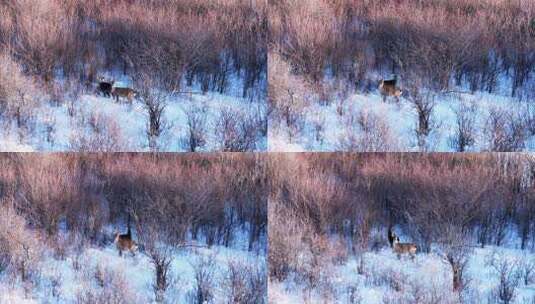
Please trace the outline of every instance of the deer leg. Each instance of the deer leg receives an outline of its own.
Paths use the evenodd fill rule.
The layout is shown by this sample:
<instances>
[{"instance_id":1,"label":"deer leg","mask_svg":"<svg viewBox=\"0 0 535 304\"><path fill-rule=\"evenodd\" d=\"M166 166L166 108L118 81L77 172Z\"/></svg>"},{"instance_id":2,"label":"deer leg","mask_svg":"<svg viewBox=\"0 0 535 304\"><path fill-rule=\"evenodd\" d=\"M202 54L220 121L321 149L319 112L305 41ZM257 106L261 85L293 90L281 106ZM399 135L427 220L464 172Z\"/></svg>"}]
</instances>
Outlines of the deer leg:
<instances>
[{"instance_id":1,"label":"deer leg","mask_svg":"<svg viewBox=\"0 0 535 304\"><path fill-rule=\"evenodd\" d=\"M119 256L122 257L122 251L123 250L119 249Z\"/></svg>"}]
</instances>

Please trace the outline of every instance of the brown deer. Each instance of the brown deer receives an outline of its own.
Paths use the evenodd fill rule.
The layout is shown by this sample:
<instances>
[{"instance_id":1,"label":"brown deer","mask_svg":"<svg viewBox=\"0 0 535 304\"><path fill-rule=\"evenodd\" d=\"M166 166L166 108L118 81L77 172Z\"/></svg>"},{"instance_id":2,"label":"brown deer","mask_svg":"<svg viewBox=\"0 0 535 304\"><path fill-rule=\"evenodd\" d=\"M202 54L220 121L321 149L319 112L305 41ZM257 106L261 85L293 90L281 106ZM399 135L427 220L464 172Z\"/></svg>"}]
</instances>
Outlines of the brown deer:
<instances>
[{"instance_id":1,"label":"brown deer","mask_svg":"<svg viewBox=\"0 0 535 304\"><path fill-rule=\"evenodd\" d=\"M122 256L122 252L125 251L129 251L131 252L133 256L135 256L135 252L138 248L137 244L132 238L131 230L130 225L130 214L128 217L127 229L127 233L125 234L120 234L116 231L115 236L114 242L119 252L119 256Z\"/></svg>"},{"instance_id":2,"label":"brown deer","mask_svg":"<svg viewBox=\"0 0 535 304\"><path fill-rule=\"evenodd\" d=\"M395 235L391 228L389 228L388 233L388 238L392 248L395 253L397 254L398 258L400 258L402 254L409 254L413 260L417 251L417 247L418 246L413 243L400 243L399 237Z\"/></svg>"},{"instance_id":3,"label":"brown deer","mask_svg":"<svg viewBox=\"0 0 535 304\"><path fill-rule=\"evenodd\" d=\"M110 95L112 92L114 81L115 80L109 81L105 81L103 77L99 77L98 88L97 88L99 93L103 95L105 97L111 97Z\"/></svg>"},{"instance_id":4,"label":"brown deer","mask_svg":"<svg viewBox=\"0 0 535 304\"><path fill-rule=\"evenodd\" d=\"M132 102L137 93L136 91L130 88L120 87L113 87L111 91L112 96L116 99L117 102L119 102L119 97L125 97L128 101L129 103L133 103Z\"/></svg>"},{"instance_id":5,"label":"brown deer","mask_svg":"<svg viewBox=\"0 0 535 304\"><path fill-rule=\"evenodd\" d=\"M400 237L396 237L393 243L393 248L394 252L396 252L398 256L398 258L403 254L404 254L408 253L411 257L413 260L417 251L417 246L413 243L400 243L399 238Z\"/></svg>"},{"instance_id":6,"label":"brown deer","mask_svg":"<svg viewBox=\"0 0 535 304\"><path fill-rule=\"evenodd\" d=\"M395 97L396 101L399 102L399 98L402 94L402 90L397 87L397 76L395 75L393 79L389 80L385 80L383 79L380 81L379 88L381 94L383 99L383 102L386 102L387 96L391 96Z\"/></svg>"}]
</instances>

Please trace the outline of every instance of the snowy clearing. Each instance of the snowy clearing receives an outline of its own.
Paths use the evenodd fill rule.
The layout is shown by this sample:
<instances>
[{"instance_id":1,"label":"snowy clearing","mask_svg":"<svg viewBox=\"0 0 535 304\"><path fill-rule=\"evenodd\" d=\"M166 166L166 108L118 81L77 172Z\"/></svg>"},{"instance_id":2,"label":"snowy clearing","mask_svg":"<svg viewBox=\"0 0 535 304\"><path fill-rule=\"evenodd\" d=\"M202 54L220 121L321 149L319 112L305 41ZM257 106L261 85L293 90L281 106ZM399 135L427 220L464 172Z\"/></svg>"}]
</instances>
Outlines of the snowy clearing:
<instances>
[{"instance_id":1,"label":"snowy clearing","mask_svg":"<svg viewBox=\"0 0 535 304\"><path fill-rule=\"evenodd\" d=\"M145 253L139 252L134 256L125 252L121 258L114 244L102 248L91 246L81 248L79 252L70 251L64 257L60 257L48 247L45 258L40 262L41 273L37 282L22 284L18 278L14 279L6 275L0 276L0 303L87 303L91 298L96 299L110 297L110 303L151 303L155 302L153 289L154 279L154 265ZM166 303L195 303L198 271L203 271L206 275L206 283L214 298L208 303L229 303L232 284L229 273L229 265L243 268L250 276L265 276L265 255L264 251L248 252L246 247L237 246L229 247L196 245L201 247L176 248L172 256L169 276L171 281L165 295Z\"/></svg>"},{"instance_id":2,"label":"snowy clearing","mask_svg":"<svg viewBox=\"0 0 535 304\"><path fill-rule=\"evenodd\" d=\"M390 96L385 103L378 92L368 94L356 93L342 100L336 100L328 104L312 102L303 109L303 129L294 137L289 136L290 132L286 126L270 128L268 144L270 151L278 152L323 151L369 151L414 152L418 151L455 152L456 150L452 142L457 133L457 113L473 106L473 132L474 142L466 148L466 152L491 151L492 132L488 125L491 111L497 112L500 117L510 115L516 119L530 119L533 112L533 105L514 98L479 92L474 94L464 93L453 93L437 94L434 100L434 107L431 114L432 128L423 147L419 146L416 131L418 124L418 114L412 102L406 98L400 98L399 103ZM522 151L535 151L535 135L528 130L523 143ZM384 133L376 133L371 128L366 134L365 127L379 128L384 123ZM348 138L354 138L359 144L352 146L345 143ZM369 122L361 122L360 117Z\"/></svg>"},{"instance_id":3,"label":"snowy clearing","mask_svg":"<svg viewBox=\"0 0 535 304\"><path fill-rule=\"evenodd\" d=\"M339 265L331 265L328 269L324 269L321 274L328 283L328 287L321 286L314 290L308 290L304 284L298 281L289 279L283 282L269 282L269 298L275 303L297 303L301 302L314 303L357 303L376 304L387 303L415 303L417 297L428 300L432 298L440 300L434 303L458 303L456 295L448 291L451 287L451 271L448 265L436 254L418 254L414 260L404 255L399 259L389 248L376 252L366 252L359 258L352 256L345 262ZM469 260L467 272L470 281L468 303L495 303L489 300L493 291L499 284L499 274L488 264L493 255L509 261L526 261L535 259L535 253L516 249L509 249L501 247L489 246L483 249L476 248ZM531 281L527 286L522 281L516 289L515 300L511 303L531 303L535 297L535 282Z\"/></svg>"},{"instance_id":4,"label":"snowy clearing","mask_svg":"<svg viewBox=\"0 0 535 304\"><path fill-rule=\"evenodd\" d=\"M0 123L4 126L0 132L0 151L20 152L41 151L140 151L151 151L147 134L148 114L146 107L138 98L131 105L122 97L119 102L92 92L85 92L71 102L66 101L59 105L51 102L42 102L39 107L31 110L36 116L30 128L17 128L13 121L0 119ZM188 115L199 118L197 126L205 142L197 151L220 151L225 149L224 131L219 123L221 115L229 113L244 121L252 121L251 125L262 127L267 106L260 100L210 92L200 93L197 87L186 87L183 94L175 94L166 98L166 105L162 116L164 122L163 131L157 140L157 151L189 151L190 124ZM267 138L257 129L252 131L254 138L253 151L264 151L267 147ZM117 86L129 86L125 83Z\"/></svg>"}]
</instances>

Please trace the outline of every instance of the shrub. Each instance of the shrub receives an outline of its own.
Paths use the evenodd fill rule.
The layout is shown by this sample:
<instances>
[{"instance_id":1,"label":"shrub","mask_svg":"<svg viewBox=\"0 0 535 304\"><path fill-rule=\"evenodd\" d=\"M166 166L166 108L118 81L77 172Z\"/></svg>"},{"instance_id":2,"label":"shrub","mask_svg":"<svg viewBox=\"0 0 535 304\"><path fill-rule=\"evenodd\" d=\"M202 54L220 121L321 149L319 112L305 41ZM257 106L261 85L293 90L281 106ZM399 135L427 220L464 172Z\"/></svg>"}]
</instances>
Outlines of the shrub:
<instances>
[{"instance_id":1,"label":"shrub","mask_svg":"<svg viewBox=\"0 0 535 304\"><path fill-rule=\"evenodd\" d=\"M475 3L463 0L439 1L423 4L419 1L413 0L402 2L391 0L376 2L359 1L353 2L316 0L303 3L294 3L290 1L280 1L272 7L270 18L271 31L270 40L275 50L285 58L298 74L315 81L322 80L325 74L353 83L358 88L365 88L365 77L370 70L383 71L401 74L409 81L422 80L422 86L438 90L448 90L454 80L456 86L467 82L473 90L485 90L492 92L496 89L498 76L506 74L512 79L511 94L517 97L522 88L529 89L529 74L533 69L533 29L527 30L526 24L531 24L535 14L535 10L518 3L486 0Z\"/></svg>"},{"instance_id":2,"label":"shrub","mask_svg":"<svg viewBox=\"0 0 535 304\"><path fill-rule=\"evenodd\" d=\"M267 280L264 267L262 266L254 265L236 260L231 260L228 264L228 269L226 277L226 284L228 291L228 298L231 303L242 303L246 304L259 303L267 303L265 291L267 290Z\"/></svg>"},{"instance_id":3,"label":"shrub","mask_svg":"<svg viewBox=\"0 0 535 304\"><path fill-rule=\"evenodd\" d=\"M90 113L80 112L77 123L76 132L72 134L69 140L70 149L76 151L107 152L128 150L128 145L123 137L123 136L119 126L113 118L104 113L96 111L91 111Z\"/></svg>"},{"instance_id":4,"label":"shrub","mask_svg":"<svg viewBox=\"0 0 535 304\"><path fill-rule=\"evenodd\" d=\"M343 151L374 152L383 151L395 151L397 147L395 140L390 128L385 119L371 111L363 110L357 113L350 111L347 115L344 122L346 133L339 138L339 149Z\"/></svg>"},{"instance_id":5,"label":"shrub","mask_svg":"<svg viewBox=\"0 0 535 304\"><path fill-rule=\"evenodd\" d=\"M526 128L524 124L524 120L516 113L495 108L490 110L489 116L487 121L486 130L488 141L489 150L497 152L516 152L520 151L524 148L527 135Z\"/></svg>"},{"instance_id":6,"label":"shrub","mask_svg":"<svg viewBox=\"0 0 535 304\"><path fill-rule=\"evenodd\" d=\"M459 108L455 110L456 118L456 131L450 140L450 145L458 152L464 152L475 144L475 123L476 119L477 111L475 104L467 105L462 103Z\"/></svg>"},{"instance_id":7,"label":"shrub","mask_svg":"<svg viewBox=\"0 0 535 304\"><path fill-rule=\"evenodd\" d=\"M119 2L105 4L75 0L41 0L37 1L22 0L0 4L0 46L6 49L32 74L49 83L58 74L71 78L77 78L86 85L94 82L99 70L119 68L126 74L143 72L161 80L169 90L178 89L184 75L190 85L197 80L205 90L227 91L230 77L237 74L242 80L242 93L247 96L257 87L265 86L266 59L267 3L248 4L233 0L223 1L218 5L208 2L172 0L165 3L141 0L127 3Z\"/></svg>"},{"instance_id":8,"label":"shrub","mask_svg":"<svg viewBox=\"0 0 535 304\"><path fill-rule=\"evenodd\" d=\"M195 293L192 302L197 304L201 304L206 303L212 301L214 294L213 286L214 282L214 262L213 257L209 256L205 257L200 257L199 260L192 264L195 274Z\"/></svg>"},{"instance_id":9,"label":"shrub","mask_svg":"<svg viewBox=\"0 0 535 304\"><path fill-rule=\"evenodd\" d=\"M87 286L79 290L76 295L76 303L81 304L98 304L96 303L110 304L143 303L144 301L138 297L129 284L127 279L123 273L119 271L115 271L109 268L103 268L99 270L97 269L100 273L94 273L98 278L99 289Z\"/></svg>"},{"instance_id":10,"label":"shrub","mask_svg":"<svg viewBox=\"0 0 535 304\"><path fill-rule=\"evenodd\" d=\"M187 135L184 141L184 145L189 152L195 152L204 147L206 143L206 134L207 128L206 124L207 110L205 107L192 107L185 111L187 119Z\"/></svg>"},{"instance_id":11,"label":"shrub","mask_svg":"<svg viewBox=\"0 0 535 304\"><path fill-rule=\"evenodd\" d=\"M494 254L491 257L489 261L490 265L495 271L499 277L499 284L494 288L489 296L489 302L506 304L513 303L517 295L517 290L520 280L518 269L518 261L514 260L510 260L503 256Z\"/></svg>"},{"instance_id":12,"label":"shrub","mask_svg":"<svg viewBox=\"0 0 535 304\"><path fill-rule=\"evenodd\" d=\"M291 67L285 62L283 58L275 53L270 53L269 62L269 78L268 99L270 115L270 131L274 131L281 130L286 131L291 140L299 135L304 129L304 117L306 114L306 109L309 103L307 93L308 89L305 81L297 76L293 75Z\"/></svg>"},{"instance_id":13,"label":"shrub","mask_svg":"<svg viewBox=\"0 0 535 304\"><path fill-rule=\"evenodd\" d=\"M18 276L25 283L33 279L40 271L40 264L43 251L41 241L37 232L32 231L27 228L26 220L9 207L4 206L0 208L3 215L0 219L0 272L7 271L13 275Z\"/></svg>"},{"instance_id":14,"label":"shrub","mask_svg":"<svg viewBox=\"0 0 535 304\"><path fill-rule=\"evenodd\" d=\"M245 113L230 109L223 109L216 124L216 133L221 142L221 151L230 152L242 152L253 151L255 148L261 126L256 123L262 123L262 121L257 121L253 115L248 115Z\"/></svg>"},{"instance_id":15,"label":"shrub","mask_svg":"<svg viewBox=\"0 0 535 304\"><path fill-rule=\"evenodd\" d=\"M36 108L40 105L40 100L38 97L37 88L31 79L24 75L21 66L13 60L14 59L5 51L0 54L0 116L1 116L15 123L17 127L23 130L31 131L31 127L36 118Z\"/></svg>"}]
</instances>

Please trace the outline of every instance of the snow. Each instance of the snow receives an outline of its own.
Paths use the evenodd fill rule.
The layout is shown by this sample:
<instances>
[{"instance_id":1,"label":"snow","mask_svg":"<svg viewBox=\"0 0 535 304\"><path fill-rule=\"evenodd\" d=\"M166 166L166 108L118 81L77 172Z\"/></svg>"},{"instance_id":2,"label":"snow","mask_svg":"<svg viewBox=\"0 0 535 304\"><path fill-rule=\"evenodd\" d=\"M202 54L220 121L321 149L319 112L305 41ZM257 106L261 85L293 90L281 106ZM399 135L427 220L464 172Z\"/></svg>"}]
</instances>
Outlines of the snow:
<instances>
[{"instance_id":1,"label":"snow","mask_svg":"<svg viewBox=\"0 0 535 304\"><path fill-rule=\"evenodd\" d=\"M388 247L376 252L366 252L362 254L364 269L359 272L360 257L353 255L344 263L340 265L330 265L331 269L324 270L335 291L335 303L350 303L349 296L352 289L356 290L363 303L369 304L384 303L383 298L388 295L407 296L414 290L434 292L442 296L442 300L446 302L446 297L453 297L452 293L447 292L451 287L451 270L437 253L418 253L413 261L409 256L397 257ZM486 300L494 287L498 284L499 277L495 270L488 264L489 258L494 254L509 260L534 259L535 253L520 249L490 246L483 248L474 248L473 252L469 259L467 273L472 291L470 298L475 303ZM271 281L269 285L269 293L270 299L275 299L275 303L295 303L302 302L306 295L305 285L298 280L291 277L282 282ZM514 303L529 303L535 295L535 283L525 286L522 281L517 288L517 294ZM323 298L318 290L313 290L310 303L323 303ZM389 284L389 277L393 277L402 284L401 290L396 291Z\"/></svg>"},{"instance_id":2,"label":"snow","mask_svg":"<svg viewBox=\"0 0 535 304\"><path fill-rule=\"evenodd\" d=\"M77 297L88 290L96 290L100 288L95 278L97 268L105 273L104 277L112 273L124 285L119 285L130 292L131 300L137 303L152 303L154 299L152 288L154 277L154 268L148 256L139 251L135 256L125 252L121 258L113 244L105 247L85 247L79 255L74 253L67 255L65 259L58 259L49 251L43 261L39 282L29 295L25 295L24 290L19 282L11 282L8 278L0 276L0 303L76 303ZM229 248L220 246L196 247L178 249L174 252L171 267L171 284L165 297L172 303L189 303L188 299L194 291L195 285L195 275L193 266L199 259L212 257L214 261L213 271L214 275L214 303L225 303L227 294L224 282L228 263L232 261L238 261L261 268L265 268L265 252L249 252L240 246L236 246ZM58 298L52 295L52 282L59 277ZM79 263L79 271L73 267L74 263Z\"/></svg>"},{"instance_id":3,"label":"snow","mask_svg":"<svg viewBox=\"0 0 535 304\"><path fill-rule=\"evenodd\" d=\"M97 132L91 125L92 121L100 122L104 130L101 135L105 141L115 137L119 145L103 150L112 151L137 151L142 152L150 150L146 133L148 114L142 103L136 99L131 106L124 99L117 102L110 98L97 95L94 91L90 90L77 97L68 98L58 106L52 102L43 102L34 111L36 118L31 132L20 130L13 123L0 118L0 151L19 152L42 151L65 151L76 150L76 142L94 137ZM163 112L169 128L158 139L158 151L186 151L184 141L188 130L186 113L194 108L204 109L206 121L206 145L199 151L220 151L221 140L216 135L217 122L221 112L226 109L235 112L241 113L247 117L257 112L266 113L266 103L260 98L243 98L239 89L239 79L234 79L227 93L221 94L214 92L200 93L198 86L184 87L183 92L194 92L187 94L177 93L167 99L167 106ZM267 138L259 136L256 146L256 151L263 151L267 149ZM132 87L131 82L128 78L120 78L113 86Z\"/></svg>"},{"instance_id":4,"label":"snow","mask_svg":"<svg viewBox=\"0 0 535 304\"><path fill-rule=\"evenodd\" d=\"M348 128L345 122L352 114L357 117L359 113L365 112L374 114L387 124L391 134L391 140L394 144L389 152L410 152L421 151L417 141L415 130L418 122L417 112L408 98L401 97L398 104L391 96L384 103L381 95L375 90L368 94L360 92L351 94L345 98L337 97L325 104L316 101L309 104L303 111L304 130L296 137L290 137L286 126L270 128L268 143L271 152L325 151L342 151L346 149L340 147L340 139L345 137L353 131L362 136L362 131ZM456 131L456 111L462 107L475 105L475 144L468 148L468 152L489 151L485 128L491 109L499 109L509 113L520 113L523 117L529 101L524 101L498 93L492 94L484 92L464 93L458 92L450 93L434 93L436 105L433 110L432 117L435 127L427 139L426 151L447 152L456 152L450 142ZM531 135L525 141L525 151L535 150L535 136ZM324 130L320 140L316 138L315 126L321 124Z\"/></svg>"}]
</instances>

